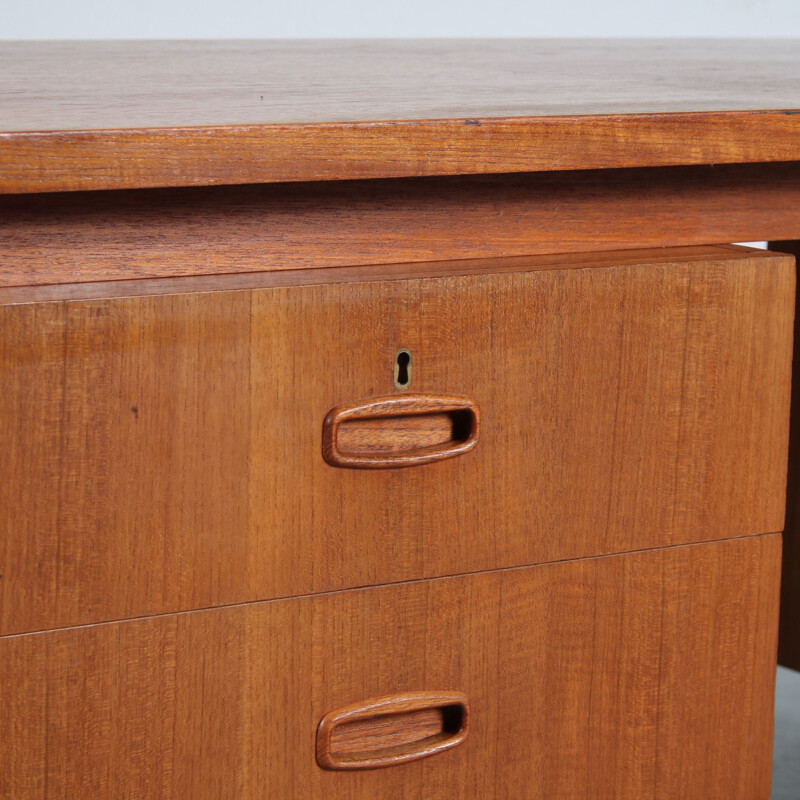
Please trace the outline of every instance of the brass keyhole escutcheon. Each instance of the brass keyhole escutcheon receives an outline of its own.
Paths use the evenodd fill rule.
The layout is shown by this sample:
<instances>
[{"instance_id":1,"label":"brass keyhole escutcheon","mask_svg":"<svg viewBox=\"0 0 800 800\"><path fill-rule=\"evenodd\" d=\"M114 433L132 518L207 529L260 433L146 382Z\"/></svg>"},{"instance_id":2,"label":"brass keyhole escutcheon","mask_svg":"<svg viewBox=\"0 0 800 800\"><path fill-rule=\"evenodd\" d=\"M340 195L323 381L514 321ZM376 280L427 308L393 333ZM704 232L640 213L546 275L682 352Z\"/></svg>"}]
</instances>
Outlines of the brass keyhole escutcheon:
<instances>
[{"instance_id":1,"label":"brass keyhole escutcheon","mask_svg":"<svg viewBox=\"0 0 800 800\"><path fill-rule=\"evenodd\" d=\"M394 380L396 388L404 389L409 387L411 382L412 366L412 357L410 351L404 349L400 349L395 356L394 369Z\"/></svg>"}]
</instances>

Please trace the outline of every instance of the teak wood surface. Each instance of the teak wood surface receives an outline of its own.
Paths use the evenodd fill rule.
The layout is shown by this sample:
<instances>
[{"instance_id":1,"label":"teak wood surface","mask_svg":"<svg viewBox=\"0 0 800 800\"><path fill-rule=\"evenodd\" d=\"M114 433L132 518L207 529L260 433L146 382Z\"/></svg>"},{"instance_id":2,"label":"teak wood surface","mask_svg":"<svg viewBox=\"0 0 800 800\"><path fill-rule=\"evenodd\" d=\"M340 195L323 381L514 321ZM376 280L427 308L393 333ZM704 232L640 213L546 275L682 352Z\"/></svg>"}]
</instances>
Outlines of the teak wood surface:
<instances>
[{"instance_id":1,"label":"teak wood surface","mask_svg":"<svg viewBox=\"0 0 800 800\"><path fill-rule=\"evenodd\" d=\"M284 270L270 270L164 278L115 279L103 281L83 281L67 283L33 283L23 286L0 286L0 306L60 301L114 299L119 298L247 290L270 288L381 282L416 279L541 271L567 270L669 263L678 260L745 258L748 253L762 254L763 250L742 245L707 245L669 248L651 248L575 254L569 253L499 258L372 265Z\"/></svg>"},{"instance_id":2,"label":"teak wood surface","mask_svg":"<svg viewBox=\"0 0 800 800\"><path fill-rule=\"evenodd\" d=\"M792 257L729 247L644 255L558 261L557 268L493 272L491 262L472 275L230 290L196 292L189 278L185 293L142 295L0 306L4 344L0 354L0 455L2 524L0 633L21 632L331 590L783 530L795 266ZM335 407L395 393L393 361L400 347L412 351L414 368L409 391L466 396L481 408L481 438L473 450L450 460L399 470L364 471L331 467L322 459L323 420Z\"/></svg>"},{"instance_id":3,"label":"teak wood surface","mask_svg":"<svg viewBox=\"0 0 800 800\"><path fill-rule=\"evenodd\" d=\"M136 798L140 800L296 800L322 799L535 800L592 796L612 800L711 800L768 800L781 536L772 535L461 577L419 582L0 639L0 796L16 800ZM315 759L317 725L328 712L389 693L461 691L470 703L469 736L458 746L423 760L382 769L354 772L321 770Z\"/></svg>"},{"instance_id":4,"label":"teak wood surface","mask_svg":"<svg viewBox=\"0 0 800 800\"><path fill-rule=\"evenodd\" d=\"M800 53L792 40L574 41L426 41L106 42L55 43L3 42L0 49L0 193L297 181L800 160Z\"/></svg>"},{"instance_id":5,"label":"teak wood surface","mask_svg":"<svg viewBox=\"0 0 800 800\"><path fill-rule=\"evenodd\" d=\"M378 181L363 181L183 190L71 193L0 198L0 286L72 283L86 281L384 265L386 276L407 270L409 262L460 260L748 241L800 239L800 163L726 166Z\"/></svg>"}]
</instances>

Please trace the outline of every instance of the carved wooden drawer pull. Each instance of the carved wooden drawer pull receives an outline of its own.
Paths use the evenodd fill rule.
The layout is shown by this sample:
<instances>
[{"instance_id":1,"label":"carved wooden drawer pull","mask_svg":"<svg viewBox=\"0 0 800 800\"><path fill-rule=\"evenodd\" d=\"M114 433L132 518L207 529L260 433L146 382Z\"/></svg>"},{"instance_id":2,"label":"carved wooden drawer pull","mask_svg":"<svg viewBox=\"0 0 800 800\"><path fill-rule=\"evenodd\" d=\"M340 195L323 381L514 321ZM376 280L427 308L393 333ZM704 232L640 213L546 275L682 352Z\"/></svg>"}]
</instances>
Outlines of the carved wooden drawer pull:
<instances>
[{"instance_id":1,"label":"carved wooden drawer pull","mask_svg":"<svg viewBox=\"0 0 800 800\"><path fill-rule=\"evenodd\" d=\"M318 726L316 750L317 762L322 768L332 770L351 770L379 768L421 759L449 749L461 743L467 737L469 718L467 696L457 692L412 692L373 699L336 710L325 715Z\"/></svg>"},{"instance_id":2,"label":"carved wooden drawer pull","mask_svg":"<svg viewBox=\"0 0 800 800\"><path fill-rule=\"evenodd\" d=\"M324 460L333 466L366 469L396 468L421 465L453 457L468 452L477 444L480 430L480 417L477 403L465 397L427 394L407 394L377 398L336 407L329 412L324 422L322 449Z\"/></svg>"}]
</instances>

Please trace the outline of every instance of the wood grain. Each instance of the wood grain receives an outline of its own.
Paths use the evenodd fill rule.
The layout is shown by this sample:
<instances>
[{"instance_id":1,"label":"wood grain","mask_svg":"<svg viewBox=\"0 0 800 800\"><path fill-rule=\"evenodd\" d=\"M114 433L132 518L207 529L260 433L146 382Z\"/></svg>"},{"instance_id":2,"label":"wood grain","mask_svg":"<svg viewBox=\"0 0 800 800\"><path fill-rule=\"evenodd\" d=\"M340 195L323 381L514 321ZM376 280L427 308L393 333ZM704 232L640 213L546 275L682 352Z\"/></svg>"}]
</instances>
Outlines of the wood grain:
<instances>
[{"instance_id":1,"label":"wood grain","mask_svg":"<svg viewBox=\"0 0 800 800\"><path fill-rule=\"evenodd\" d=\"M0 48L0 192L21 192L319 180L689 164L800 160L800 92L800 59L796 41L772 41L427 41L348 41L5 43Z\"/></svg>"},{"instance_id":2,"label":"wood grain","mask_svg":"<svg viewBox=\"0 0 800 800\"><path fill-rule=\"evenodd\" d=\"M453 439L453 419L450 414L438 413L416 417L386 418L346 421L340 427L338 433L338 446L343 452L358 453L391 453L400 450L415 450L428 447L441 446Z\"/></svg>"},{"instance_id":3,"label":"wood grain","mask_svg":"<svg viewBox=\"0 0 800 800\"><path fill-rule=\"evenodd\" d=\"M792 379L792 391L786 514L784 540L781 600L779 661L783 665L800 671L800 369L795 355ZM770 242L770 248L779 252L790 253L800 259L800 241ZM800 316L796 312L794 330L795 354L800 347Z\"/></svg>"},{"instance_id":4,"label":"wood grain","mask_svg":"<svg viewBox=\"0 0 800 800\"><path fill-rule=\"evenodd\" d=\"M257 798L355 800L450 800L525 800L592 796L617 800L684 799L768 800L769 792L781 536L775 535L349 592L0 639L0 796L21 800L136 798L142 800L252 800ZM461 745L428 759L376 771L330 772L315 764L315 728L328 711L388 693L449 690L467 693L471 704L470 734Z\"/></svg>"},{"instance_id":5,"label":"wood grain","mask_svg":"<svg viewBox=\"0 0 800 800\"><path fill-rule=\"evenodd\" d=\"M350 723L336 727L331 736L332 749L341 754L362 753L366 746L370 750L382 750L389 746L401 746L418 742L441 734L444 726L442 709L406 712Z\"/></svg>"},{"instance_id":6,"label":"wood grain","mask_svg":"<svg viewBox=\"0 0 800 800\"><path fill-rule=\"evenodd\" d=\"M558 116L587 116L799 108L800 60L794 40L550 40L313 40L207 41L3 42L0 50L3 96L0 111L0 130L24 132L285 124Z\"/></svg>"},{"instance_id":7,"label":"wood grain","mask_svg":"<svg viewBox=\"0 0 800 800\"><path fill-rule=\"evenodd\" d=\"M800 238L800 164L780 164L434 179L189 190L92 193L0 198L0 286L335 267L530 255Z\"/></svg>"},{"instance_id":8,"label":"wood grain","mask_svg":"<svg viewBox=\"0 0 800 800\"><path fill-rule=\"evenodd\" d=\"M4 345L0 353L0 542L0 632L20 632L338 589L783 530L795 265L790 257L730 248L713 248L614 265L414 279L0 306ZM461 457L406 470L349 470L330 467L322 460L322 423L331 407L394 393L394 358L401 347L414 353L413 392L468 395L482 408L480 444Z\"/></svg>"},{"instance_id":9,"label":"wood grain","mask_svg":"<svg viewBox=\"0 0 800 800\"><path fill-rule=\"evenodd\" d=\"M577 269L673 263L677 259L695 260L717 258L736 260L763 250L744 245L719 244L713 245L607 251L577 254L571 253L497 258L320 268L190 276L174 278L144 278L0 287L0 306L61 301L90 300L161 296L192 293L203 294L220 291L233 291L302 286L317 286L459 276Z\"/></svg>"}]
</instances>

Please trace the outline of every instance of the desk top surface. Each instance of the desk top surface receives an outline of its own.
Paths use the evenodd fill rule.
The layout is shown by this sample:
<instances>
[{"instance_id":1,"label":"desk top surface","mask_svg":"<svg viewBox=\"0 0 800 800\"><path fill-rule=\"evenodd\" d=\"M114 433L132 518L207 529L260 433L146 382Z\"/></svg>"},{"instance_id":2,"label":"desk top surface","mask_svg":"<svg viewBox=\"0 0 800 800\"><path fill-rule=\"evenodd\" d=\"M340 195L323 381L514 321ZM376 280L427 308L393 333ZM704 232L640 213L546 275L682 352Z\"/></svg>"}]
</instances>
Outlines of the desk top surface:
<instances>
[{"instance_id":1,"label":"desk top surface","mask_svg":"<svg viewBox=\"0 0 800 800\"><path fill-rule=\"evenodd\" d=\"M800 160L800 42L789 40L436 40L101 42L0 43L0 192L15 192L344 179L620 167Z\"/></svg>"}]
</instances>

